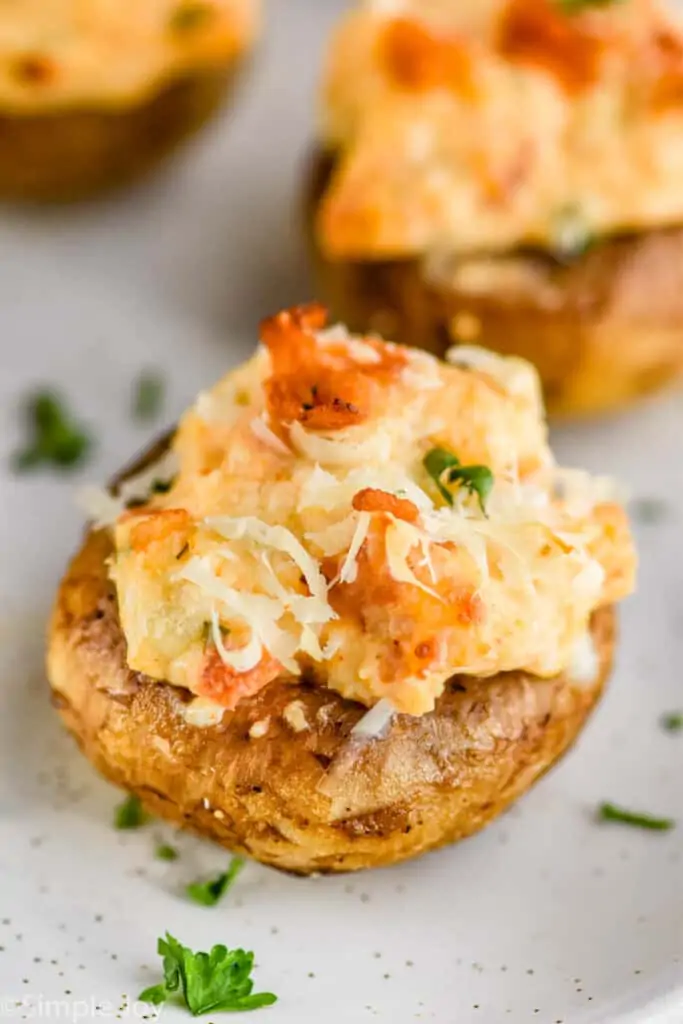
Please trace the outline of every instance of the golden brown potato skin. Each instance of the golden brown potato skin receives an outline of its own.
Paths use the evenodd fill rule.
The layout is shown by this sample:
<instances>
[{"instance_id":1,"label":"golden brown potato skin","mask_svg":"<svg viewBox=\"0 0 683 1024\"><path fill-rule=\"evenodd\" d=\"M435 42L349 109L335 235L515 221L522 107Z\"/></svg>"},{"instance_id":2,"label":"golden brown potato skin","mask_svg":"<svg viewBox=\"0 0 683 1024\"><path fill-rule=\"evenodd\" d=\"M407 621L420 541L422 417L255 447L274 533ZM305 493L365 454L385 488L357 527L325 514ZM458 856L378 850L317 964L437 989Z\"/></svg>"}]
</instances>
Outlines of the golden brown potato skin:
<instances>
[{"instance_id":1,"label":"golden brown potato skin","mask_svg":"<svg viewBox=\"0 0 683 1024\"><path fill-rule=\"evenodd\" d=\"M487 679L453 676L433 713L417 718L397 715L385 736L363 743L348 737L366 709L313 682L274 682L224 716L222 724L204 729L188 725L179 712L191 695L128 670L114 587L107 577L106 561L112 550L108 531L90 531L61 584L50 625L47 669L56 708L90 761L111 781L137 794L151 812L274 867L300 874L349 871L394 863L464 837L482 828L532 785L570 746L600 695L611 666L615 637L614 609L605 607L594 616L592 631L600 664L599 677L589 685L577 685L563 675L545 681L517 671ZM301 702L309 728L296 732L282 714L294 699ZM253 724L268 721L267 733L257 739L249 735ZM154 447L147 459L159 457L160 446Z\"/></svg>"},{"instance_id":2,"label":"golden brown potato skin","mask_svg":"<svg viewBox=\"0 0 683 1024\"><path fill-rule=\"evenodd\" d=\"M201 71L169 83L149 99L121 110L75 109L62 112L31 115L0 113L0 199L48 202L71 201L123 185L152 169L182 141L198 129L217 109L234 83L239 69L239 60L232 67Z\"/></svg>"},{"instance_id":3,"label":"golden brown potato skin","mask_svg":"<svg viewBox=\"0 0 683 1024\"><path fill-rule=\"evenodd\" d=\"M480 344L506 355L520 355L537 366L543 383L549 412L560 416L600 412L625 405L683 374L683 228L663 229L601 242L573 261L565 264L545 253L524 251L486 259L487 285L474 292L428 278L418 260L361 262L327 260L316 242L314 224L318 204L334 166L332 157L319 155L313 161L307 189L306 218L319 288L334 314L354 331L375 331L387 338L418 346L441 355L454 343Z\"/></svg>"}]
</instances>

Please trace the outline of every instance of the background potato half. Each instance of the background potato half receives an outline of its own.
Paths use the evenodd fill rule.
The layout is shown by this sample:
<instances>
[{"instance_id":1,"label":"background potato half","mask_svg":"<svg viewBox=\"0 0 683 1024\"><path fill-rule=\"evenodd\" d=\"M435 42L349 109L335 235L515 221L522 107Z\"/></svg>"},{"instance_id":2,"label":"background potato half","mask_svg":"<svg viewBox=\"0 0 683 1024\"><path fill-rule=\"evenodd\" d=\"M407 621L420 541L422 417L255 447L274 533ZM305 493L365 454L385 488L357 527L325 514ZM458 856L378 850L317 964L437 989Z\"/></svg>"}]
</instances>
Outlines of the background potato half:
<instances>
[{"instance_id":1,"label":"background potato half","mask_svg":"<svg viewBox=\"0 0 683 1024\"><path fill-rule=\"evenodd\" d=\"M0 112L0 200L71 201L125 184L152 169L180 143L204 124L231 91L241 64L239 59L226 68L197 71L167 83L151 96L116 110L101 110L96 106L36 114Z\"/></svg>"},{"instance_id":2,"label":"background potato half","mask_svg":"<svg viewBox=\"0 0 683 1024\"><path fill-rule=\"evenodd\" d=\"M438 259L430 261L335 261L327 259L316 235L316 211L334 166L334 158L320 154L314 159L308 183L306 217L319 289L335 316L357 331L374 331L390 339L424 348L439 355L456 342L482 345L506 355L519 355L537 365L550 413L564 415L595 413L622 406L683 375L683 228L664 229L599 241L580 256L564 262L544 252L519 250L510 254L470 257L461 261Z\"/></svg>"},{"instance_id":3,"label":"background potato half","mask_svg":"<svg viewBox=\"0 0 683 1024\"><path fill-rule=\"evenodd\" d=\"M594 679L578 682L566 674L543 680L518 671L484 679L453 675L433 712L418 719L399 714L380 738L359 740L350 733L367 709L305 678L297 683L276 681L225 714L220 725L197 727L184 719L190 693L131 671L126 665L126 642L119 622L115 589L108 578L106 562L113 550L108 531L90 531L59 588L49 632L48 671L55 706L87 757L104 776L138 795L151 812L274 867L301 874L348 871L394 863L469 835L482 828L532 785L571 745L599 697L610 669L615 640L615 614L611 607L596 612L591 628L599 665ZM162 450L157 445L146 459L153 462Z\"/></svg>"}]
</instances>

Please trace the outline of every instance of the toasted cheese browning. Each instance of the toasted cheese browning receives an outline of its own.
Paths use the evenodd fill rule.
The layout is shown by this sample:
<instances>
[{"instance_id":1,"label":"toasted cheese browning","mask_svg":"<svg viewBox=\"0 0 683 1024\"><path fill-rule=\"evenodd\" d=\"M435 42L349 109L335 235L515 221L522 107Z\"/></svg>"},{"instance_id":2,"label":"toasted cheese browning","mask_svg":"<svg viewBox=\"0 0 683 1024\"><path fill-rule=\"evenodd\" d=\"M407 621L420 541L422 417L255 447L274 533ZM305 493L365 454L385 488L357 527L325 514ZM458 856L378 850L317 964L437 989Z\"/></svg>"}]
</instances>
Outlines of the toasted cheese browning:
<instances>
[{"instance_id":1,"label":"toasted cheese browning","mask_svg":"<svg viewBox=\"0 0 683 1024\"><path fill-rule=\"evenodd\" d=\"M261 350L197 400L181 421L173 443L176 466L170 488L121 513L114 525L115 551L111 566L131 668L229 708L278 677L306 676L370 707L382 699L411 715L429 711L454 671L484 676L518 668L549 677L570 666L595 608L623 598L633 586L634 554L625 514L601 480L557 469L549 452L537 377L530 365L474 349L453 349L450 363L370 337L352 337L339 327L326 328L323 309L311 306L283 312L263 324Z\"/></svg>"},{"instance_id":2,"label":"toasted cheese browning","mask_svg":"<svg viewBox=\"0 0 683 1024\"><path fill-rule=\"evenodd\" d=\"M169 80L207 68L224 67L251 44L259 28L260 0L19 0L5 0L0 5L0 106L7 111L21 113L80 107L117 107L143 99Z\"/></svg>"},{"instance_id":3,"label":"toasted cheese browning","mask_svg":"<svg viewBox=\"0 0 683 1024\"><path fill-rule=\"evenodd\" d=\"M337 156L337 167L321 206L317 228L322 247L330 258L359 259L412 257L439 250L451 252L501 251L527 244L560 251L568 218L579 223L584 235L632 231L682 222L683 214L683 28L660 0L621 0L597 4L576 4L559 0L366 0L347 16L332 40L325 77L322 110L322 145Z\"/></svg>"}]
</instances>

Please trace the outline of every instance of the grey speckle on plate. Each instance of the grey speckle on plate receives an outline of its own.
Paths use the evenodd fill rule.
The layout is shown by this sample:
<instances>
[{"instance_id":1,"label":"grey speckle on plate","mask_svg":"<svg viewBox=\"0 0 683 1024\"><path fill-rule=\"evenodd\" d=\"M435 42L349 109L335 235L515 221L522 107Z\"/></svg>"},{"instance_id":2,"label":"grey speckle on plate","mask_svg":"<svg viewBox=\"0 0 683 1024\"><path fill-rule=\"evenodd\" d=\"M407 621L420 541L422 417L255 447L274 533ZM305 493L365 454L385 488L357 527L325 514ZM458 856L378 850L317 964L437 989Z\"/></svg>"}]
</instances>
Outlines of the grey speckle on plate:
<instances>
[{"instance_id":1,"label":"grey speckle on plate","mask_svg":"<svg viewBox=\"0 0 683 1024\"><path fill-rule=\"evenodd\" d=\"M222 942L256 951L256 984L281 998L262 1018L275 1024L437 1021L441 1024L594 1024L683 1020L683 736L663 732L661 715L683 707L683 542L683 398L673 394L620 417L563 429L553 439L561 461L620 476L631 495L665 502L665 515L635 517L641 562L639 593L623 606L617 666L607 696L572 754L511 813L475 839L404 866L356 877L298 880L249 864L221 905L209 911L184 898L183 883L225 869L226 854L154 824L126 834L111 827L119 794L98 779L63 733L47 698L42 661L45 622L56 583L82 527L73 499L73 484L103 479L145 442L148 428L129 417L131 383L146 367L165 367L165 411L170 421L199 390L251 350L258 319L280 307L312 296L297 219L299 181L312 130L318 58L327 29L346 5L340 0L271 0L267 39L235 106L162 176L132 192L98 204L47 211L5 210L0 235L0 803L0 1019L41 1018L48 1000L62 1000L88 1022L107 1016L139 1019L155 1010L135 1004L138 992L160 978L156 940L166 929L197 950ZM95 462L69 480L48 474L17 478L7 471L8 457L20 441L17 408L24 391L46 381L62 388L81 419L97 428ZM661 835L595 822L595 808L604 800L679 819L679 829ZM180 856L171 864L154 857L159 841L177 846ZM163 1021L187 1020L183 1012L167 1007Z\"/></svg>"}]
</instances>

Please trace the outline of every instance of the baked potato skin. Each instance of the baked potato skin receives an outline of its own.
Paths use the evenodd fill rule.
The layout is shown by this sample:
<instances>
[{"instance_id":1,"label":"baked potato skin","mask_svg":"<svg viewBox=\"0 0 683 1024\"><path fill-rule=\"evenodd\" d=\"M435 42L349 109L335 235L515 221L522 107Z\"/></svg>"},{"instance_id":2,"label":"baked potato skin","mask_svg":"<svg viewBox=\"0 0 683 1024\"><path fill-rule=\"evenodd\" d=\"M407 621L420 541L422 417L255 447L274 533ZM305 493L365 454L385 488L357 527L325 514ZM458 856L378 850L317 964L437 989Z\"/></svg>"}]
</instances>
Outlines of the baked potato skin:
<instances>
[{"instance_id":1,"label":"baked potato skin","mask_svg":"<svg viewBox=\"0 0 683 1024\"><path fill-rule=\"evenodd\" d=\"M481 829L531 786L570 746L599 697L610 669L614 642L614 611L609 607L595 614L592 630L600 666L597 680L579 687L563 675L544 681L518 672L483 680L454 675L433 712L419 719L398 715L384 737L364 743L348 737L366 709L306 680L296 684L276 681L226 715L220 725L204 728L189 725L180 713L190 694L128 670L125 641L118 619L116 596L105 566L112 547L107 531L90 531L61 584L50 625L48 671L55 707L89 760L111 781L137 794L150 812L281 870L301 874L350 871L391 864L465 837ZM308 727L298 732L288 723L285 710L292 701L299 701ZM268 722L267 734L256 738L249 733L256 722Z\"/></svg>"},{"instance_id":2,"label":"baked potato skin","mask_svg":"<svg viewBox=\"0 0 683 1024\"><path fill-rule=\"evenodd\" d=\"M31 115L0 112L0 200L48 202L73 201L121 186L151 170L183 141L201 127L217 109L234 86L242 63L238 59L229 68L203 70L168 83L149 98L120 110L80 109Z\"/></svg>"},{"instance_id":3,"label":"baked potato skin","mask_svg":"<svg viewBox=\"0 0 683 1024\"><path fill-rule=\"evenodd\" d=\"M419 260L361 262L327 260L316 238L315 224L318 206L334 166L334 158L319 153L312 161L306 196L307 230L319 289L335 315L355 331L374 331L393 340L422 347L442 357L447 348L459 342L482 345L506 355L520 355L539 368L549 413L562 416L602 412L624 406L683 375L683 228L663 229L600 242L568 264L532 250L488 259L486 286L467 290L425 274Z\"/></svg>"}]
</instances>

